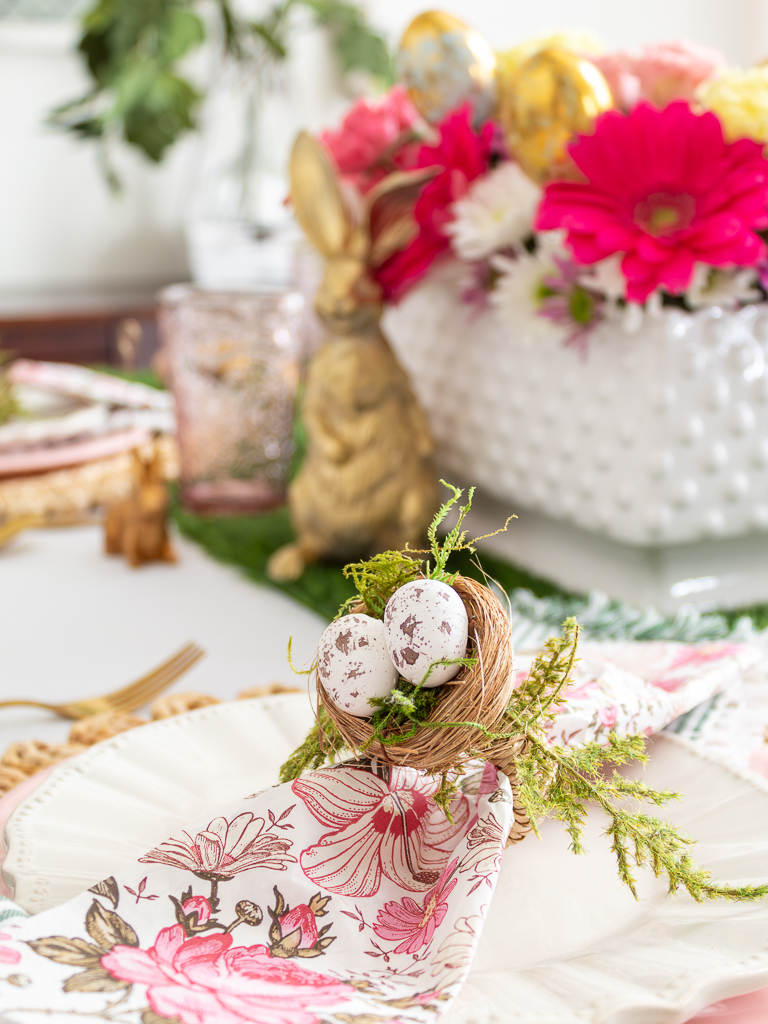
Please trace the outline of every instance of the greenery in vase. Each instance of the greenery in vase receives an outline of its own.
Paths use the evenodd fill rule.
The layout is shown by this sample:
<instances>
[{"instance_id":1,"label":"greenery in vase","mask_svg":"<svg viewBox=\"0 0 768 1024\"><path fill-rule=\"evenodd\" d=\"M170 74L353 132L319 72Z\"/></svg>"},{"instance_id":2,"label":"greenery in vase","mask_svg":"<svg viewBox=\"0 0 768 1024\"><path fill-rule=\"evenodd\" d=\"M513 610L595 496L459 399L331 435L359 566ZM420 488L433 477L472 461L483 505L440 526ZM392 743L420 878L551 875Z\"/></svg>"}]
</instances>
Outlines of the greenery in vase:
<instances>
[{"instance_id":1,"label":"greenery in vase","mask_svg":"<svg viewBox=\"0 0 768 1024\"><path fill-rule=\"evenodd\" d=\"M49 121L81 138L97 140L104 171L113 188L119 184L108 160L108 143L119 139L141 150L151 161L160 162L168 149L184 132L194 128L202 94L179 70L179 61L203 43L206 37L205 24L197 12L199 0L97 0L84 16L79 48L85 59L92 85L86 94L55 108ZM229 0L215 0L225 52L234 60L257 71L284 61L289 56L290 44L300 26L296 16L301 9L309 13L312 22L328 31L342 73L363 70L387 86L392 80L391 58L385 41L367 22L361 6L351 0L282 0L270 7L261 20L240 17Z\"/></svg>"}]
</instances>

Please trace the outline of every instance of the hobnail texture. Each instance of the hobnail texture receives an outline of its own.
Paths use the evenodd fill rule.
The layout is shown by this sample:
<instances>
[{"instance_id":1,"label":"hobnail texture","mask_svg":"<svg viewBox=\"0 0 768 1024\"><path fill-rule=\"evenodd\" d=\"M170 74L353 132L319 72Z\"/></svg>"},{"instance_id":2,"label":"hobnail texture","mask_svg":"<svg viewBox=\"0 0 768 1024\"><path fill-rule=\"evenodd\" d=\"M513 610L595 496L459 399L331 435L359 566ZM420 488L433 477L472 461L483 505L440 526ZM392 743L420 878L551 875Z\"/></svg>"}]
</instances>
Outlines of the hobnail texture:
<instances>
[{"instance_id":1,"label":"hobnail texture","mask_svg":"<svg viewBox=\"0 0 768 1024\"><path fill-rule=\"evenodd\" d=\"M732 537L768 530L768 305L751 305L736 313L716 308L692 313L666 308L656 317L646 313L639 333L625 334L618 323L603 324L591 335L586 355L555 340L541 341L513 335L499 320L497 311L464 304L459 271L451 267L433 275L386 315L386 331L426 411L437 445L438 464L448 473L516 506L525 506L615 540L639 546L669 545L712 537Z\"/></svg>"}]
</instances>

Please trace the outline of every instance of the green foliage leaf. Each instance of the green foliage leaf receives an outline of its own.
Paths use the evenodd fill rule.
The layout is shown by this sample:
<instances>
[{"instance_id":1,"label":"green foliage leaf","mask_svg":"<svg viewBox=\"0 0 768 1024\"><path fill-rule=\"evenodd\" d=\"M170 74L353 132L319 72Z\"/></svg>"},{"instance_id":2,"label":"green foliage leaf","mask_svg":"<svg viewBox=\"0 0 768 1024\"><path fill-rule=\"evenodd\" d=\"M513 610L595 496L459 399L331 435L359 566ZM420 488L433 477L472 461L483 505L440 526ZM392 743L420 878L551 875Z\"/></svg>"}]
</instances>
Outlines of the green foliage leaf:
<instances>
[{"instance_id":1,"label":"green foliage leaf","mask_svg":"<svg viewBox=\"0 0 768 1024\"><path fill-rule=\"evenodd\" d=\"M169 66L205 40L205 32L203 24L199 17L189 10L179 7L169 7L160 22L158 44L158 59L165 66Z\"/></svg>"},{"instance_id":2,"label":"green foliage leaf","mask_svg":"<svg viewBox=\"0 0 768 1024\"><path fill-rule=\"evenodd\" d=\"M104 968L98 967L83 971L66 979L63 985L63 991L68 992L78 991L83 992L107 992L130 988L130 982L112 977Z\"/></svg>"},{"instance_id":3,"label":"green foliage leaf","mask_svg":"<svg viewBox=\"0 0 768 1024\"><path fill-rule=\"evenodd\" d=\"M138 937L132 927L117 914L104 908L98 901L94 900L86 915L85 921L86 929L93 940L104 950L110 950L116 945L123 945L138 947L139 943Z\"/></svg>"},{"instance_id":4,"label":"green foliage leaf","mask_svg":"<svg viewBox=\"0 0 768 1024\"><path fill-rule=\"evenodd\" d=\"M73 966L92 967L98 966L104 950L79 938L68 938L61 936L51 936L26 942L35 953L59 963Z\"/></svg>"},{"instance_id":5,"label":"green foliage leaf","mask_svg":"<svg viewBox=\"0 0 768 1024\"><path fill-rule=\"evenodd\" d=\"M394 80L392 61L386 40L366 22L364 12L358 4L339 0L301 0L305 5L313 11L316 21L330 32L333 45L343 73L358 70L365 71L377 78L388 87Z\"/></svg>"},{"instance_id":6,"label":"green foliage leaf","mask_svg":"<svg viewBox=\"0 0 768 1024\"><path fill-rule=\"evenodd\" d=\"M111 876L99 882L87 891L109 899L116 910L119 902L119 888L114 877Z\"/></svg>"},{"instance_id":7,"label":"green foliage leaf","mask_svg":"<svg viewBox=\"0 0 768 1024\"><path fill-rule=\"evenodd\" d=\"M175 1016L171 1018L161 1016L150 1009L147 1009L142 1012L141 1019L142 1024L180 1024L179 1018Z\"/></svg>"},{"instance_id":8,"label":"green foliage leaf","mask_svg":"<svg viewBox=\"0 0 768 1024\"><path fill-rule=\"evenodd\" d=\"M125 139L142 149L151 160L160 162L166 151L185 130L193 128L195 124L194 111L201 96L184 80L168 73L159 73L144 82L144 89L134 94L131 103L126 103L123 118L123 130Z\"/></svg>"},{"instance_id":9,"label":"green foliage leaf","mask_svg":"<svg viewBox=\"0 0 768 1024\"><path fill-rule=\"evenodd\" d=\"M100 138L116 131L128 142L138 147L153 161L158 161L182 133L195 125L194 114L201 97L189 82L175 74L175 63L204 40L204 24L192 10L193 0L99 0L85 16L79 46L95 85L85 96L56 108L49 120L82 138Z\"/></svg>"},{"instance_id":10,"label":"green foliage leaf","mask_svg":"<svg viewBox=\"0 0 768 1024\"><path fill-rule=\"evenodd\" d=\"M94 86L83 96L59 106L49 115L49 122L65 129L80 138L109 139L116 136L142 150L149 159L157 163L184 132L195 127L195 114L202 97L190 82L178 73L177 62L205 40L204 24L195 12L196 0L97 0L83 18L83 32L79 45ZM310 9L316 22L328 29L342 72L364 69L388 85L392 80L390 56L384 39L367 24L362 7L347 0L280 0L258 21L238 19L228 0L218 0L216 5L222 24L225 50L240 62L253 64L255 74L268 61L283 61L298 25L290 14L298 3Z\"/></svg>"}]
</instances>

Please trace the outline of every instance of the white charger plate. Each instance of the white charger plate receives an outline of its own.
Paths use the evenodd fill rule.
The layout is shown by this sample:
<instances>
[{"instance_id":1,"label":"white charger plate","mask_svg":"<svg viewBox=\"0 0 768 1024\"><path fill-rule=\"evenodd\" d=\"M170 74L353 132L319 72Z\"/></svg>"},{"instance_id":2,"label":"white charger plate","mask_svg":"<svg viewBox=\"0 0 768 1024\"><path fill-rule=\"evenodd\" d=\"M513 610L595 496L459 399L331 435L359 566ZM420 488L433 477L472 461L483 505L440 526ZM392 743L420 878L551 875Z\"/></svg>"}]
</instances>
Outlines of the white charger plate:
<instances>
[{"instance_id":1,"label":"white charger plate","mask_svg":"<svg viewBox=\"0 0 768 1024\"><path fill-rule=\"evenodd\" d=\"M618 882L601 815L594 813L586 826L587 857L572 856L561 825L545 821L540 842L532 837L506 852L499 882L467 985L443 1019L446 1024L680 1024L709 1002L768 984L768 901L750 905L721 902L697 905L686 896L666 898L664 885L647 874L640 875L640 903ZM180 829L225 807L227 803L276 783L277 768L302 738L311 723L311 711L305 695L287 695L218 705L154 723L106 741L55 771L13 814L6 827L7 858L2 869L19 903L32 913L56 906L123 866ZM695 856L719 878L734 884L768 880L768 783L756 776L737 773L675 737L655 737L645 780L686 794L681 802L670 805L666 816L699 840Z\"/></svg>"}]
</instances>

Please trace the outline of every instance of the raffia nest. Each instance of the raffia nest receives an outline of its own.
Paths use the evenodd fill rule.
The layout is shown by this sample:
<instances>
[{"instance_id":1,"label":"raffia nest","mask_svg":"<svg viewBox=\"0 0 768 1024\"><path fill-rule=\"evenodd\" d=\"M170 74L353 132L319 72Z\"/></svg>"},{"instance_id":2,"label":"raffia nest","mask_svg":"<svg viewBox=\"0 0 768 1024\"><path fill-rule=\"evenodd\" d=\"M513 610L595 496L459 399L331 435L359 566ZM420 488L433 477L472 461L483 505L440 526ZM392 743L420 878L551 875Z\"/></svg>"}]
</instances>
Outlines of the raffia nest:
<instances>
[{"instance_id":1,"label":"raffia nest","mask_svg":"<svg viewBox=\"0 0 768 1024\"><path fill-rule=\"evenodd\" d=\"M473 668L464 667L456 678L442 687L442 699L436 704L428 721L478 723L492 732L505 732L503 716L514 686L514 659L511 630L504 607L492 591L470 578L458 576L453 585L465 604L469 621L469 639L466 656L478 659ZM433 774L448 770L466 760L468 756L489 755L499 744L491 744L481 730L470 725L450 728L431 728L425 725L399 743L382 743L374 737L370 719L352 716L332 703L317 679L319 699L350 748L377 757L386 762L425 770ZM351 607L350 612L366 612L363 602ZM497 765L509 774L506 764ZM501 757L507 761L512 768L510 757Z\"/></svg>"}]
</instances>

